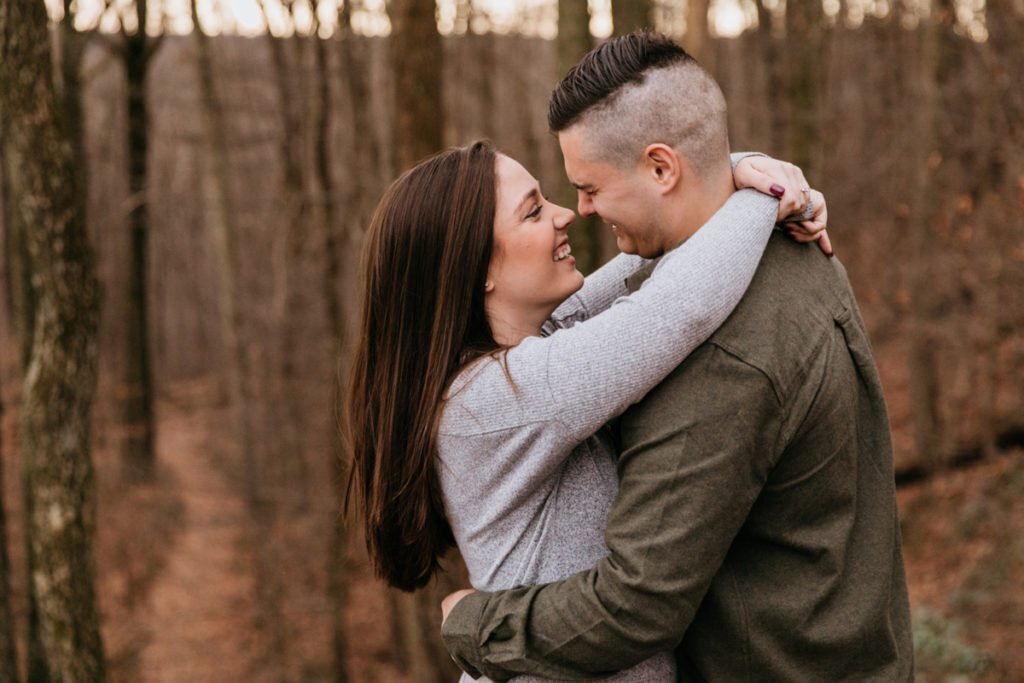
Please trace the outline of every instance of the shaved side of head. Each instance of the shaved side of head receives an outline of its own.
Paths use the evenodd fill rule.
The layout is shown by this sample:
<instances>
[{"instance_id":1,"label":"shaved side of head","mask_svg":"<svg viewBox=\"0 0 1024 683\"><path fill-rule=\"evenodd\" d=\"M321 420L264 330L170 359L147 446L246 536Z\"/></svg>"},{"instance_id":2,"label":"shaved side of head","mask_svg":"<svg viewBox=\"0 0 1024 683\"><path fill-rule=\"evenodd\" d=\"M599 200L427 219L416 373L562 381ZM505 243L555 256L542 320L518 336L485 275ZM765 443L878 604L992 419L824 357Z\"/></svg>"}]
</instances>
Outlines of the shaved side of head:
<instances>
[{"instance_id":1,"label":"shaved side of head","mask_svg":"<svg viewBox=\"0 0 1024 683\"><path fill-rule=\"evenodd\" d=\"M704 181L711 179L728 168L729 151L726 102L720 88L711 76L679 46L662 34L640 31L613 39L594 49L569 71L553 92L549 106L548 126L556 133L578 126L584 129L585 152L589 158L626 169L639 163L646 147L653 143L666 143L687 159Z\"/></svg>"}]
</instances>

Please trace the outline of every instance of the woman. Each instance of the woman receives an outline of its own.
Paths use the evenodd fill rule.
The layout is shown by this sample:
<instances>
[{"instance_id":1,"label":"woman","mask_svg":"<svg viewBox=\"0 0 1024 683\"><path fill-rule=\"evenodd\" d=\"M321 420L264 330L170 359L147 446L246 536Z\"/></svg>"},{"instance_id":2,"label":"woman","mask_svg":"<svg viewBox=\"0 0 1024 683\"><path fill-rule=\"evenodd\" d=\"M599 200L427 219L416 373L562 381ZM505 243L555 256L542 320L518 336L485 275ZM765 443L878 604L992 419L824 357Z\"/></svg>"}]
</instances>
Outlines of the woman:
<instances>
[{"instance_id":1,"label":"woman","mask_svg":"<svg viewBox=\"0 0 1024 683\"><path fill-rule=\"evenodd\" d=\"M575 269L567 234L574 212L545 201L535 180L516 162L482 142L427 159L393 183L380 202L368 235L363 317L347 406L347 424L355 463L351 484L362 499L368 548L377 574L396 587L410 591L429 582L444 551L458 542L475 588L486 590L553 581L590 566L607 553L602 531L616 491L615 450L603 426L651 389L725 320L748 286L775 221L803 204L798 198L784 202L753 192L736 192L706 226L663 259L642 289L627 298L623 280L646 261L623 254L585 280ZM673 658L666 653L611 678L617 681L675 681ZM780 176L796 197L803 181ZM813 239L821 226L809 224L800 239Z\"/></svg>"}]
</instances>

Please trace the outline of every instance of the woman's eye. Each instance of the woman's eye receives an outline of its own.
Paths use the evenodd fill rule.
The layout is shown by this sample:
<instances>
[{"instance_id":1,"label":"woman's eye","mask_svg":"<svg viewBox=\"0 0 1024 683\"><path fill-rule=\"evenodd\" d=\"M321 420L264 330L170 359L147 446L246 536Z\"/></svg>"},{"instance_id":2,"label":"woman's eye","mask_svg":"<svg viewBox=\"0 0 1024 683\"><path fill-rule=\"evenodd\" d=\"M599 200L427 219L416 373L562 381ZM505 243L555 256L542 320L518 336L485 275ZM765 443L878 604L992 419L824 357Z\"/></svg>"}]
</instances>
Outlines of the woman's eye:
<instances>
[{"instance_id":1,"label":"woman's eye","mask_svg":"<svg viewBox=\"0 0 1024 683\"><path fill-rule=\"evenodd\" d=\"M524 217L527 219L531 219L535 218L540 215L542 207L539 203Z\"/></svg>"}]
</instances>

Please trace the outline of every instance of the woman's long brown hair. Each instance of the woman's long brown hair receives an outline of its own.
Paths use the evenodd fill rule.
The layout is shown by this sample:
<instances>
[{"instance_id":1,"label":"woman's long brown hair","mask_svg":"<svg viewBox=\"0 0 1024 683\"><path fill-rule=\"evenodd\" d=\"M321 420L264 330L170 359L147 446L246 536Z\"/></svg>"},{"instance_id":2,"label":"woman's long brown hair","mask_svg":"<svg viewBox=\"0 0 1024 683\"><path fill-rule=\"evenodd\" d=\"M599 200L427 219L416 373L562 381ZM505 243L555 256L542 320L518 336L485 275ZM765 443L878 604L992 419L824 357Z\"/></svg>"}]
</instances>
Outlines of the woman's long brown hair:
<instances>
[{"instance_id":1,"label":"woman's long brown hair","mask_svg":"<svg viewBox=\"0 0 1024 683\"><path fill-rule=\"evenodd\" d=\"M364 253L364 292L361 327L351 370L351 382L344 409L345 429L354 462L347 493L363 512L367 547L376 574L394 587L408 591L424 586L436 572L441 555L455 543L444 513L436 466L436 438L446 391L461 367L474 358L498 349L484 311L484 289L492 248L496 197L495 150L485 141L432 156L398 178L386 191L373 216Z\"/></svg>"}]
</instances>

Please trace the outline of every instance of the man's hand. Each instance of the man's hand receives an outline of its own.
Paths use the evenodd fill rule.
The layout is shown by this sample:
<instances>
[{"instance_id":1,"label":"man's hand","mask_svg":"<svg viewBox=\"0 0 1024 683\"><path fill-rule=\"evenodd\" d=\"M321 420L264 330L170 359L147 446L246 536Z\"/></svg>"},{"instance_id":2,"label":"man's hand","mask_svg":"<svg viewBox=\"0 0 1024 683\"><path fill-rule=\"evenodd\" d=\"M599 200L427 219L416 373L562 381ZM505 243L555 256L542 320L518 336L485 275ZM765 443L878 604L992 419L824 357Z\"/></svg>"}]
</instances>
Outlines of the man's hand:
<instances>
[{"instance_id":1,"label":"man's hand","mask_svg":"<svg viewBox=\"0 0 1024 683\"><path fill-rule=\"evenodd\" d=\"M460 600L475 591L472 589L461 589L450 594L442 600L442 626L451 612Z\"/></svg>"}]
</instances>

